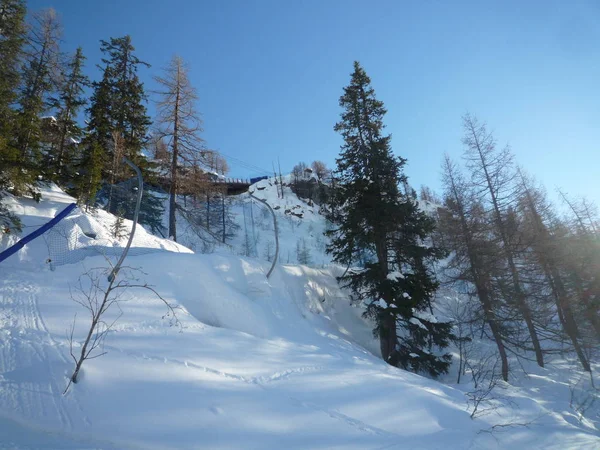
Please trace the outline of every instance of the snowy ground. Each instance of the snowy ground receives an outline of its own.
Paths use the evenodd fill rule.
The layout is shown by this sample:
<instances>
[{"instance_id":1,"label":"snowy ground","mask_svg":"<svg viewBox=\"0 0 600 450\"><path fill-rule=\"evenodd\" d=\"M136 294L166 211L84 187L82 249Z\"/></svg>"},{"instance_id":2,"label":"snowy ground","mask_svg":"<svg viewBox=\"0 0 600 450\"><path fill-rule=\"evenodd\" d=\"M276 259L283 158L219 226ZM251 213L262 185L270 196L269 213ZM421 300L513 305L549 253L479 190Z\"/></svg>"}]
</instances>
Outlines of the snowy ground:
<instances>
[{"instance_id":1,"label":"snowy ground","mask_svg":"<svg viewBox=\"0 0 600 450\"><path fill-rule=\"evenodd\" d=\"M41 238L0 265L0 448L37 449L81 448L131 449L201 448L210 449L443 449L517 448L600 449L597 410L591 409L592 418L580 420L570 408L570 382L578 375L566 361L558 360L526 377L515 378L503 393L511 402L502 402L495 412L472 421L464 393L468 384L459 389L385 365L377 356L377 344L371 334L371 325L361 317L361 310L351 306L335 280L337 268L316 269L290 265L279 266L268 281L265 276L269 262L222 253L199 256L158 238L146 236L143 246L155 245L155 252L128 258L128 265L141 269L140 281L151 283L164 298L182 308L177 312L184 329L169 325L164 305L148 290L129 291L121 305L123 313L105 344L106 355L86 362L80 382L62 396L71 369L68 330L77 312L75 339L81 341L85 332L85 311L70 299L69 288L86 269L108 265L104 257L97 255L52 271L46 261L47 243ZM42 224L73 200L50 188L41 204L14 202L13 209L23 216L26 225ZM94 227L109 227L114 218L98 213L92 221ZM491 426L514 424L489 433Z\"/></svg>"},{"instance_id":2,"label":"snowy ground","mask_svg":"<svg viewBox=\"0 0 600 450\"><path fill-rule=\"evenodd\" d=\"M298 198L290 187L292 176L284 176L284 198L278 196L278 188L273 179L262 180L251 186L250 190L257 198L267 201L274 210L277 217L280 243L279 262L283 264L298 264L297 245L304 243L308 249L309 265L313 267L325 267L331 263L331 258L325 251L327 241L323 234L326 227L326 221L319 212L320 208L317 204L308 205L308 200ZM265 206L246 193L233 197L231 209L233 220L239 227L236 236L228 240L226 245L221 245L214 239L207 239L213 243L207 247L209 252L218 251L238 255L250 256L260 259L267 259L268 254L273 258L275 251L275 242L273 222L271 214ZM206 252L207 246L190 227L185 218L178 215L178 242L200 253ZM168 221L166 213L163 222L166 228Z\"/></svg>"}]
</instances>

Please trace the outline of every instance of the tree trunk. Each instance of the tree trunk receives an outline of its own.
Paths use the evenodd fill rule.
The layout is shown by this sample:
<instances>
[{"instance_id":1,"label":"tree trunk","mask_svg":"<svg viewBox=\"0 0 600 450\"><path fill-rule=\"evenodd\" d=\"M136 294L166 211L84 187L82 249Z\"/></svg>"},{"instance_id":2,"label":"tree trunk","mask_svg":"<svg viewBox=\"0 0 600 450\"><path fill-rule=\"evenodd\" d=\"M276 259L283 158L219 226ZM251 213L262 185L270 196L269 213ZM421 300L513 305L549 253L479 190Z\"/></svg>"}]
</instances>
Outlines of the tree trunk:
<instances>
[{"instance_id":1,"label":"tree trunk","mask_svg":"<svg viewBox=\"0 0 600 450\"><path fill-rule=\"evenodd\" d=\"M396 363L394 355L396 347L397 340L396 323L395 316L389 315L380 318L380 323L379 336L382 359L388 363L395 366Z\"/></svg>"},{"instance_id":2,"label":"tree trunk","mask_svg":"<svg viewBox=\"0 0 600 450\"><path fill-rule=\"evenodd\" d=\"M503 380L507 382L509 369L506 351L499 326L495 318L495 315L493 311L493 307L489 297L488 290L481 285L481 281L476 282L476 289L484 311L485 319L489 326L498 350L501 361L501 371Z\"/></svg>"},{"instance_id":3,"label":"tree trunk","mask_svg":"<svg viewBox=\"0 0 600 450\"><path fill-rule=\"evenodd\" d=\"M206 193L206 194L207 213L206 214L206 227L209 232L210 230L210 196L208 190Z\"/></svg>"},{"instance_id":4,"label":"tree trunk","mask_svg":"<svg viewBox=\"0 0 600 450\"><path fill-rule=\"evenodd\" d=\"M471 276L475 285L476 291L484 312L485 320L489 326L496 344L501 361L501 369L503 380L507 382L509 369L507 355L500 328L495 317L493 305L485 282L480 274L480 268L479 259L475 248L471 238L471 233L466 218L464 205L459 195L459 189L451 172L449 160L447 160L451 192L458 207L463 238L469 260Z\"/></svg>"},{"instance_id":5,"label":"tree trunk","mask_svg":"<svg viewBox=\"0 0 600 450\"><path fill-rule=\"evenodd\" d=\"M571 341L580 362L584 370L590 372L591 367L579 342L579 330L569 303L565 287L555 263L555 257L547 250L547 245L542 249L534 245L533 247L546 278L550 286L562 327ZM539 214L534 200L522 174L519 172L525 191L527 201L534 223L535 228L537 233L544 242L548 242L551 238L549 233Z\"/></svg>"},{"instance_id":6,"label":"tree trunk","mask_svg":"<svg viewBox=\"0 0 600 450\"><path fill-rule=\"evenodd\" d=\"M225 196L223 193L221 197L222 199L222 227L222 241L224 245L226 242L226 221L225 200Z\"/></svg>"},{"instance_id":7,"label":"tree trunk","mask_svg":"<svg viewBox=\"0 0 600 450\"><path fill-rule=\"evenodd\" d=\"M544 367L543 353L533 321L532 314L521 287L519 276L513 257L503 223L498 200L494 191L492 181L488 169L488 164L484 156L478 140L477 141L477 150L481 161L481 165L486 179L487 187L493 206L496 227L502 241L504 253L509 267L513 285L517 307L525 322L530 336L535 353L537 362L540 367Z\"/></svg>"},{"instance_id":8,"label":"tree trunk","mask_svg":"<svg viewBox=\"0 0 600 450\"><path fill-rule=\"evenodd\" d=\"M579 330L567 297L565 288L559 273L555 268L547 268L546 276L550 281L551 286L555 300L557 309L562 312L564 322L563 327L573 346L584 371L591 372L591 367L579 342Z\"/></svg>"},{"instance_id":9,"label":"tree trunk","mask_svg":"<svg viewBox=\"0 0 600 450\"><path fill-rule=\"evenodd\" d=\"M173 150L171 166L171 179L169 195L169 236L175 241L177 241L176 222L176 204L177 182L178 150L179 128L179 103L180 93L179 91L180 87L178 81L176 88L176 96L174 108L174 115L173 142L172 146Z\"/></svg>"}]
</instances>

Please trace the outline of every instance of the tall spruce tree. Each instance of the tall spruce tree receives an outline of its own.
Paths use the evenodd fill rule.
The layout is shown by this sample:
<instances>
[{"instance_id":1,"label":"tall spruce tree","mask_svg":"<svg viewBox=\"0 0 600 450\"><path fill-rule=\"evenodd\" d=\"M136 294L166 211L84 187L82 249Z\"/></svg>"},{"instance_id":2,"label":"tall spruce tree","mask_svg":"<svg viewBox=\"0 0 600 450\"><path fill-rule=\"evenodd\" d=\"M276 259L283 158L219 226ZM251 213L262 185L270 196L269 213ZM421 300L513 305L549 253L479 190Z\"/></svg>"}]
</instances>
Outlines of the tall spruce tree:
<instances>
[{"instance_id":1,"label":"tall spruce tree","mask_svg":"<svg viewBox=\"0 0 600 450\"><path fill-rule=\"evenodd\" d=\"M60 54L59 45L62 32L62 26L55 10L50 8L34 14L32 18L33 22L27 39L26 60L22 69L22 76L18 99L17 119L13 139L21 158L21 175L18 180L22 182L15 186L17 191L21 191L25 187L34 184L38 175L41 171L42 154L40 145L41 137L41 114L49 108L49 96L54 90Z\"/></svg>"},{"instance_id":2,"label":"tall spruce tree","mask_svg":"<svg viewBox=\"0 0 600 450\"><path fill-rule=\"evenodd\" d=\"M112 127L112 131L117 131L121 133L124 139L125 155L135 163L142 166L145 162L141 156L141 151L148 138L148 131L151 121L147 113L145 104L147 99L143 84L140 80L137 73L140 66L149 67L149 64L139 59L134 53L135 49L132 44L130 35L118 38L112 38L108 41L101 41L101 51L107 56L102 60L105 66L103 82L109 85L109 107L108 113Z\"/></svg>"},{"instance_id":3,"label":"tall spruce tree","mask_svg":"<svg viewBox=\"0 0 600 450\"><path fill-rule=\"evenodd\" d=\"M97 193L100 187L102 178L102 169L104 161L104 150L93 136L88 136L81 142L82 152L81 160L78 165L78 169L77 176L75 180L75 188L74 193L77 197L80 205L86 205L86 207L94 206Z\"/></svg>"},{"instance_id":4,"label":"tall spruce tree","mask_svg":"<svg viewBox=\"0 0 600 450\"><path fill-rule=\"evenodd\" d=\"M451 324L439 322L428 312L437 284L428 264L444 255L441 250L426 243L434 227L434 221L418 209L415 198L399 189L400 184L407 184L403 170L406 160L393 155L390 142L392 136L383 134L385 109L383 103L376 98L368 76L359 63L355 61L351 81L340 98L341 120L333 127L344 139L340 156L337 160L336 187L332 199L331 211L336 211L334 227L326 233L332 238L328 251L338 263L349 264L359 254L364 253L370 255L362 270L348 271L339 281L352 289L354 295L368 304L366 314L376 321L375 334L379 336L382 358L390 364L421 372L427 372L433 376L447 372L450 360L450 354L436 355L432 347L444 351L452 337Z\"/></svg>"},{"instance_id":5,"label":"tall spruce tree","mask_svg":"<svg viewBox=\"0 0 600 450\"><path fill-rule=\"evenodd\" d=\"M20 75L19 69L25 37L25 19L26 9L24 0L0 0L0 201L3 196L3 191L17 184L16 178L21 174L19 153L12 140L15 123L15 112L13 106L17 97L17 89L19 85ZM0 234L20 228L20 223L17 217L9 212L0 202Z\"/></svg>"},{"instance_id":6,"label":"tall spruce tree","mask_svg":"<svg viewBox=\"0 0 600 450\"><path fill-rule=\"evenodd\" d=\"M77 121L78 112L87 102L83 91L89 84L89 80L83 72L83 64L86 59L80 46L66 65L58 87L58 95L51 99L51 105L57 112L58 141L52 159L55 179L63 184L69 181L71 174L69 169L73 164L76 156L73 151L77 148L72 144L81 139L83 132Z\"/></svg>"},{"instance_id":7,"label":"tall spruce tree","mask_svg":"<svg viewBox=\"0 0 600 450\"><path fill-rule=\"evenodd\" d=\"M102 60L103 66L99 68L104 72L101 81L93 82L93 92L90 103L87 133L104 154L103 178L112 184L120 182L132 174L126 169L117 173L114 169L117 147L114 137L116 132L122 141L119 150L143 170L147 167L147 161L142 155L142 150L148 139L148 128L151 122L146 110L146 96L143 85L137 74L139 66L150 66L135 56L130 36L118 38L112 38L108 41L101 41L101 50L105 56ZM108 188L107 209L112 212L116 211L112 199L112 189ZM120 157L115 164L121 165ZM129 217L127 211L124 217ZM88 170L84 166L82 170Z\"/></svg>"},{"instance_id":8,"label":"tall spruce tree","mask_svg":"<svg viewBox=\"0 0 600 450\"><path fill-rule=\"evenodd\" d=\"M22 55L22 50L25 40L25 19L26 9L24 0L0 0L0 159L0 167L4 170L8 165L8 160L5 160L8 152L8 141L12 133L12 127L14 123L14 111L12 107L17 97L17 87L19 86L20 74L19 68Z\"/></svg>"}]
</instances>

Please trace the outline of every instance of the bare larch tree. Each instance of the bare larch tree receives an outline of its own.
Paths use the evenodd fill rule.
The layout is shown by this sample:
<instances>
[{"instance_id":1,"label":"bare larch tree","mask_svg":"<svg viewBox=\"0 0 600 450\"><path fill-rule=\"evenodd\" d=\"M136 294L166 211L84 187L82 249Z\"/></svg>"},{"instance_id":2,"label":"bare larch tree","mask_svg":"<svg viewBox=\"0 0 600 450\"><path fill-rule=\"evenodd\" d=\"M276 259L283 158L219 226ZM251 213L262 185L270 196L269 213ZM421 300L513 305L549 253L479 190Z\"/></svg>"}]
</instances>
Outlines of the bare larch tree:
<instances>
[{"instance_id":1,"label":"bare larch tree","mask_svg":"<svg viewBox=\"0 0 600 450\"><path fill-rule=\"evenodd\" d=\"M487 131L485 124L480 124L477 119L467 114L463 119L465 135L463 142L466 148L465 155L468 167L471 171L473 185L478 188L482 198L490 207L495 234L498 236L508 271L507 278L512 285L512 296L510 300L522 317L527 327L538 365L544 367L543 354L534 321L533 313L527 301L515 259L514 244L510 238L504 214L509 204L517 198L514 181L515 175L512 169L512 155L508 147L499 150L496 146L496 142L492 134Z\"/></svg>"},{"instance_id":2,"label":"bare larch tree","mask_svg":"<svg viewBox=\"0 0 600 450\"><path fill-rule=\"evenodd\" d=\"M158 116L157 121L159 129L156 134L166 140L170 148L169 187L169 235L175 241L177 237L176 226L176 197L178 190L178 173L182 167L196 167L206 153L204 146L204 142L200 136L202 129L202 121L200 115L196 110L196 103L198 99L196 89L191 85L188 75L188 68L181 57L175 55L169 64L164 70L164 74L154 78L161 86L157 103Z\"/></svg>"},{"instance_id":3,"label":"bare larch tree","mask_svg":"<svg viewBox=\"0 0 600 450\"><path fill-rule=\"evenodd\" d=\"M445 236L445 245L453 252L448 268L453 274L453 281L459 283L470 282L475 288L475 295L481 304L483 312L483 319L490 329L493 338L496 344L501 363L501 372L504 380L508 381L509 368L507 354L497 313L490 287L490 264L486 261L490 246L485 237L487 229L481 229L482 220L476 216L477 207L473 205L474 201L474 196L454 164L446 154L443 165L443 180L445 191L445 201L446 207L440 217Z\"/></svg>"}]
</instances>

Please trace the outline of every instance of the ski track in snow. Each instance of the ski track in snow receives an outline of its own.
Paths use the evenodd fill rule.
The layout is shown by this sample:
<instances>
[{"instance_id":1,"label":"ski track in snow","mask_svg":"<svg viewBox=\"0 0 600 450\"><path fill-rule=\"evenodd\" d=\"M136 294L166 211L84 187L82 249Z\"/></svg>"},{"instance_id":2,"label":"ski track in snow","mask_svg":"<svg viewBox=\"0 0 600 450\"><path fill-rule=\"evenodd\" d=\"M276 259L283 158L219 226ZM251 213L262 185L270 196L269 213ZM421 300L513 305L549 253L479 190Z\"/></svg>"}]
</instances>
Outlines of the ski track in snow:
<instances>
[{"instance_id":1,"label":"ski track in snow","mask_svg":"<svg viewBox=\"0 0 600 450\"><path fill-rule=\"evenodd\" d=\"M36 411L41 411L41 419L45 422L51 421L53 417L58 418L60 430L70 431L74 430L74 422L64 402L72 402L78 412L77 416L88 426L90 423L76 397L63 396L64 387L59 386L57 380L66 380L66 371L72 367L72 362L61 349L61 345L55 340L47 328L39 308L38 288L25 284L9 270L0 288L0 294L5 300L9 299L11 308L6 310L0 319L2 327L2 348L0 360L0 371L5 374L0 385L0 396L11 404L15 411L26 417L37 416ZM20 385L9 378L11 374L19 374L24 381ZM28 355L29 365L22 364L23 355ZM9 379L5 379L8 373Z\"/></svg>"}]
</instances>

